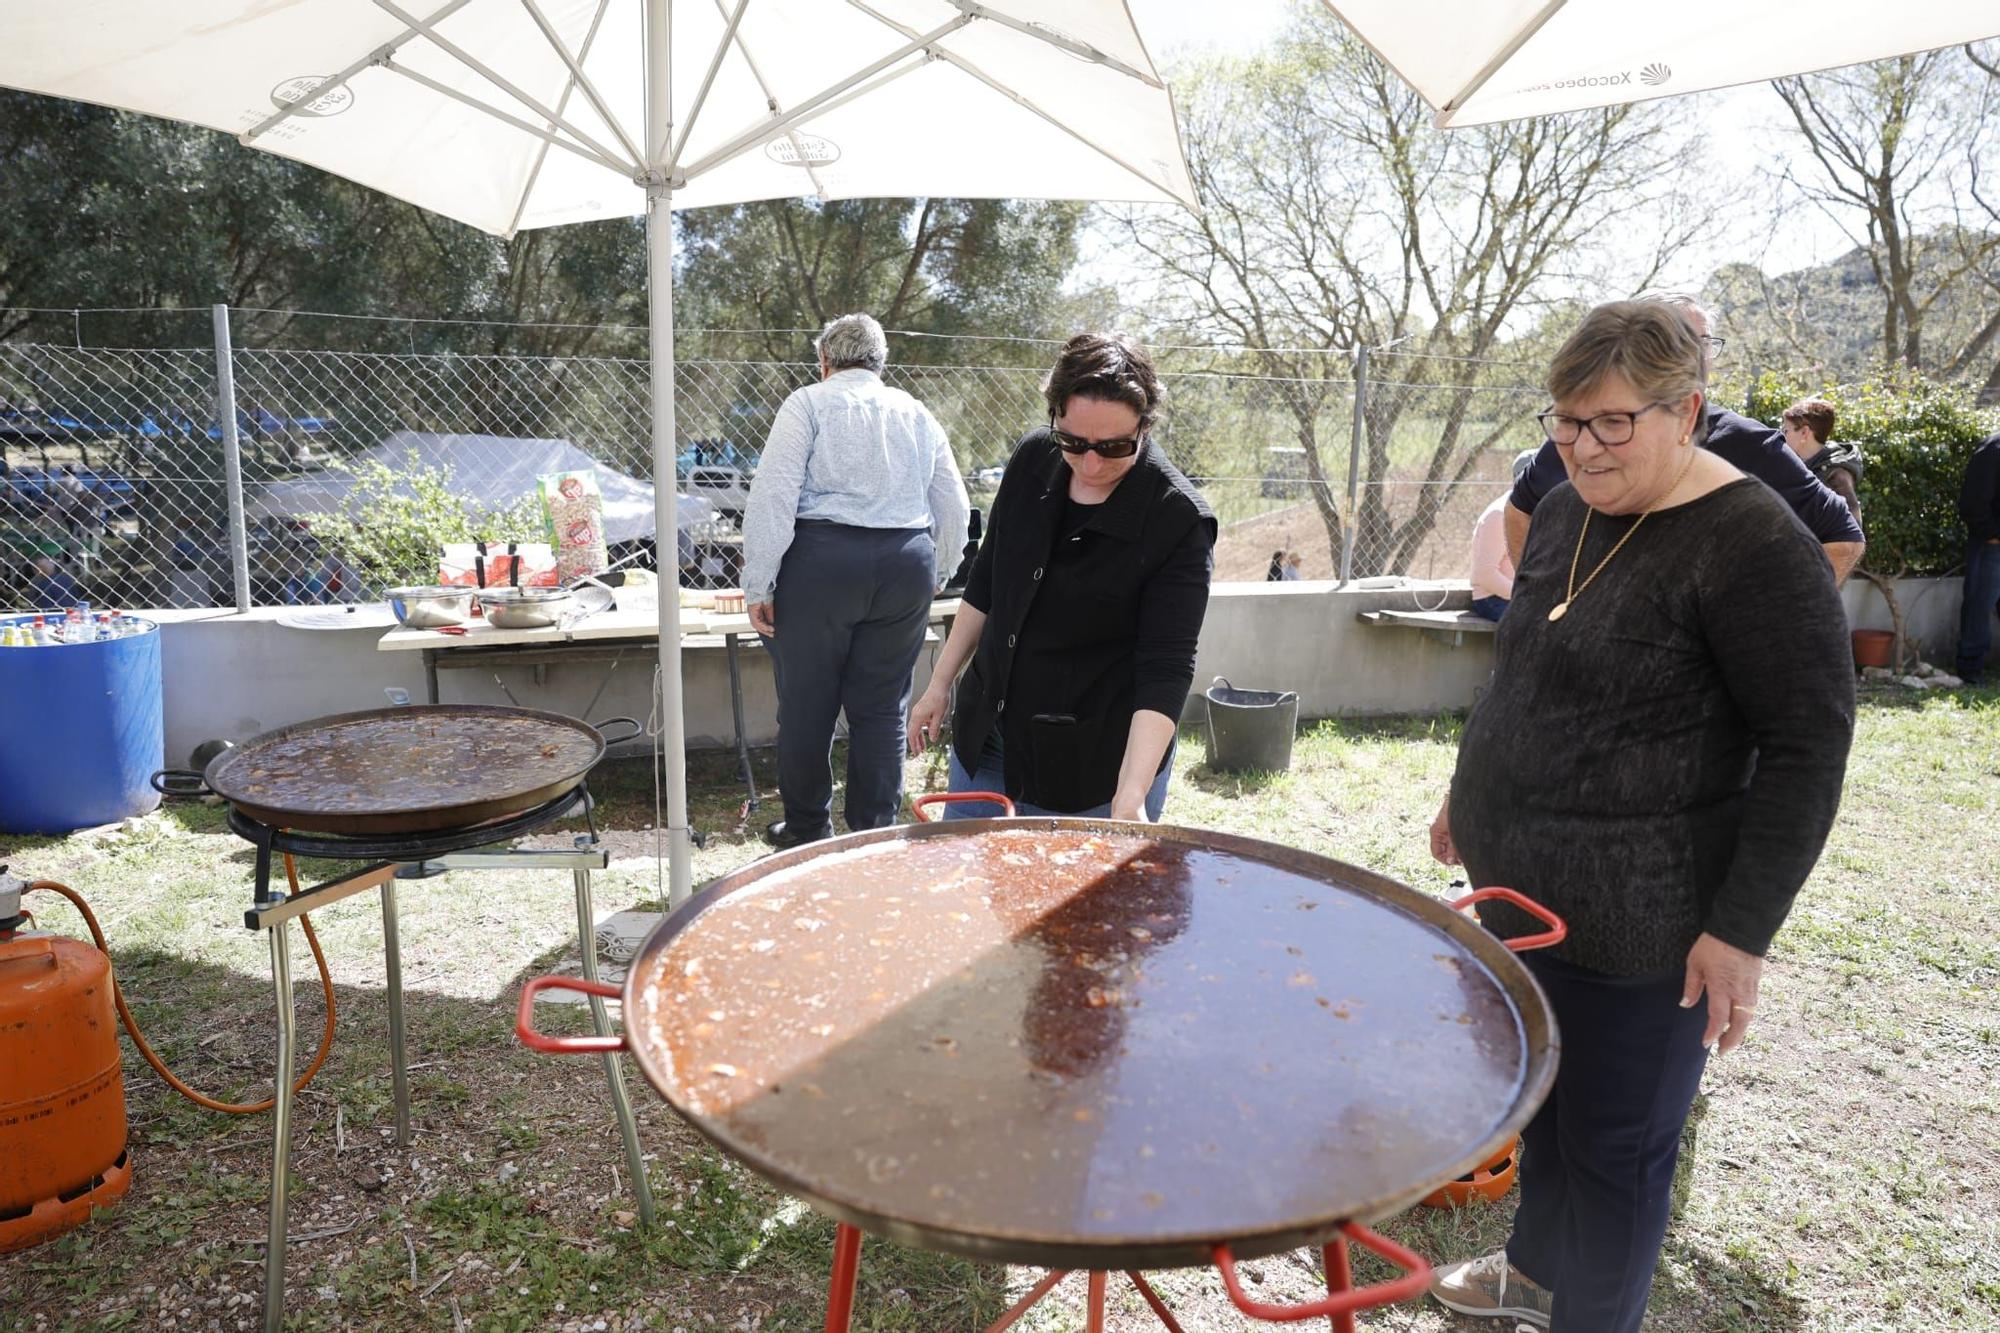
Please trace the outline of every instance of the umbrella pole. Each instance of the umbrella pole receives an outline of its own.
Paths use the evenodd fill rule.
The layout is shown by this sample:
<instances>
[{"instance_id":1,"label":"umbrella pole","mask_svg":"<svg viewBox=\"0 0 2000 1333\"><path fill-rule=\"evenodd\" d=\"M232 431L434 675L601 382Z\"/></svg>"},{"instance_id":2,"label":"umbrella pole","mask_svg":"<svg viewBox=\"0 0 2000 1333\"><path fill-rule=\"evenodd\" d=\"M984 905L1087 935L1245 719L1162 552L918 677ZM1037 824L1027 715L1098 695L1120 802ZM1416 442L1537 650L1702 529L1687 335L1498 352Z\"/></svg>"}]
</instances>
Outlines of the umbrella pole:
<instances>
[{"instance_id":1,"label":"umbrella pole","mask_svg":"<svg viewBox=\"0 0 2000 1333\"><path fill-rule=\"evenodd\" d=\"M646 0L647 146L649 164L647 240L656 558L659 582L658 619L661 731L667 804L666 825L670 909L686 901L691 893L691 845L687 798L678 562L671 186L666 174L671 156L670 0Z\"/></svg>"}]
</instances>

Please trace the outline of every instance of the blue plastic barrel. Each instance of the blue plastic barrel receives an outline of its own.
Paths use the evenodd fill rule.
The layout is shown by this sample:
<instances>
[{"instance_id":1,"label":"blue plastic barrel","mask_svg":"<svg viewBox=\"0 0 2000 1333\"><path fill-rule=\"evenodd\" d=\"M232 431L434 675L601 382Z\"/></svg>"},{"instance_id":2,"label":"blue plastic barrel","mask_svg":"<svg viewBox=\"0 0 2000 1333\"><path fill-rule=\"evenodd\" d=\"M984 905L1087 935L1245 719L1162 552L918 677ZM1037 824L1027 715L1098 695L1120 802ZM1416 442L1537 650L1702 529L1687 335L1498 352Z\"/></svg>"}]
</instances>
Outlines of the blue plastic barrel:
<instances>
[{"instance_id":1,"label":"blue plastic barrel","mask_svg":"<svg viewBox=\"0 0 2000 1333\"><path fill-rule=\"evenodd\" d=\"M0 833L58 833L114 822L155 809L160 799L149 777L164 766L164 750L160 635L156 625L142 620L143 632L85 643L0 648ZM11 617L0 623L32 624L30 617Z\"/></svg>"}]
</instances>

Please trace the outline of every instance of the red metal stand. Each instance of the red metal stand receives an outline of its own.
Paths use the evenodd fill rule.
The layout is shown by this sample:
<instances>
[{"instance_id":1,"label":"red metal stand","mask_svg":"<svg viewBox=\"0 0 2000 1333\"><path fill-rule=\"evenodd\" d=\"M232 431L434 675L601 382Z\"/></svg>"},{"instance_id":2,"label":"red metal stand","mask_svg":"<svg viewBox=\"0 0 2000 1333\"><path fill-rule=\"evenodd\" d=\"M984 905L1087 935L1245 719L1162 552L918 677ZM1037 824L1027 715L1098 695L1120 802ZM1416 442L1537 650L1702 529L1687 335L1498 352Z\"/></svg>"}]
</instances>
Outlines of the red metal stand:
<instances>
[{"instance_id":1,"label":"red metal stand","mask_svg":"<svg viewBox=\"0 0 2000 1333\"><path fill-rule=\"evenodd\" d=\"M1432 1274L1428 1264L1415 1254L1359 1225L1350 1223L1322 1248L1329 1294L1327 1300L1291 1307L1260 1304L1249 1299L1237 1281L1234 1259L1227 1246L1215 1247L1215 1260L1233 1304L1253 1318L1285 1323L1326 1315L1334 1333L1355 1333L1355 1311L1412 1299L1427 1287ZM844 1222L838 1225L824 1333L850 1333L862 1233ZM1406 1270L1402 1278L1359 1290L1353 1289L1348 1244L1350 1238ZM1006 1333L1070 1274L1069 1270L1049 1271L984 1333ZM1103 1333L1109 1272L1092 1270L1086 1274L1086 1333ZM1185 1333L1172 1313L1141 1273L1129 1270L1125 1273L1167 1333Z\"/></svg>"}]
</instances>

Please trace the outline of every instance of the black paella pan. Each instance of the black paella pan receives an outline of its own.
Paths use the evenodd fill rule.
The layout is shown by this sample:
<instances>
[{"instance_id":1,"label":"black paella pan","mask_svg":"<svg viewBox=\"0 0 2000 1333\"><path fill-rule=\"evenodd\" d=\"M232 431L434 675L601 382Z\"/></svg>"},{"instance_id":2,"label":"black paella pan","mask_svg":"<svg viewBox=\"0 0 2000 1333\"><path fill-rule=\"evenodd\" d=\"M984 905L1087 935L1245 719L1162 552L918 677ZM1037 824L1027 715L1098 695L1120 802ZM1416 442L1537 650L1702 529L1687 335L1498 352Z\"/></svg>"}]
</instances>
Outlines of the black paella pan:
<instances>
[{"instance_id":1,"label":"black paella pan","mask_svg":"<svg viewBox=\"0 0 2000 1333\"><path fill-rule=\"evenodd\" d=\"M595 725L562 714L509 707L457 704L399 707L332 715L265 732L213 758L200 774L174 769L155 776L155 786L170 795L216 794L245 816L268 826L340 836L415 833L473 827L523 813L572 791L603 756L608 740ZM637 735L638 723L620 718L634 730L615 739Z\"/></svg>"}]
</instances>

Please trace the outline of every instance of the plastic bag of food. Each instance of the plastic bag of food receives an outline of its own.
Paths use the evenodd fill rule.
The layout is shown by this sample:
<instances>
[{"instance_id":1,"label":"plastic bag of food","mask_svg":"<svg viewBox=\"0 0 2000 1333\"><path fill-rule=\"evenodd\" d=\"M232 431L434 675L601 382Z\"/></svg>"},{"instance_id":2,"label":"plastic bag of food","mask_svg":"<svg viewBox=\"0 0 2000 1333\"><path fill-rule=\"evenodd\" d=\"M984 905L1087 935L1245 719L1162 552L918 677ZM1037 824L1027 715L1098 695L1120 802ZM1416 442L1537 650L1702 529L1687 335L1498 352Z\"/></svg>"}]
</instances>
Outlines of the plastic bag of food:
<instances>
[{"instance_id":1,"label":"plastic bag of food","mask_svg":"<svg viewBox=\"0 0 2000 1333\"><path fill-rule=\"evenodd\" d=\"M565 582L602 572L609 567L602 497L594 475L585 471L568 471L539 477L539 492L552 546L555 550L559 578Z\"/></svg>"},{"instance_id":2,"label":"plastic bag of food","mask_svg":"<svg viewBox=\"0 0 2000 1333\"><path fill-rule=\"evenodd\" d=\"M485 588L514 587L553 587L559 582L556 556L548 543L496 542L447 543L442 546L438 582L443 585Z\"/></svg>"}]
</instances>

